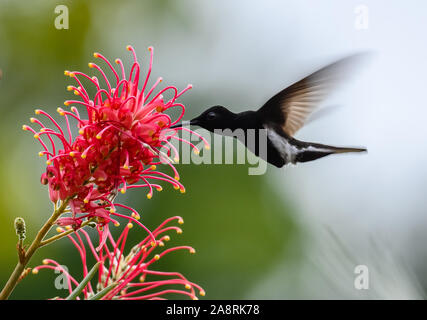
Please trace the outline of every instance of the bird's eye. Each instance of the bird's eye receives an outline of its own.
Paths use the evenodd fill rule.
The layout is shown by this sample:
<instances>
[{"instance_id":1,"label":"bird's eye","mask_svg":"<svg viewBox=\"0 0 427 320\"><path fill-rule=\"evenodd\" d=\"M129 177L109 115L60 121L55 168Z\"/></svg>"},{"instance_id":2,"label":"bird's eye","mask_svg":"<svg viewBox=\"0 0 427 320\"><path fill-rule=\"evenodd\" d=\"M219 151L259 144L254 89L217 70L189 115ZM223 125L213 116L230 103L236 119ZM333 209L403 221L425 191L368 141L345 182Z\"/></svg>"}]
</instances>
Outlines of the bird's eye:
<instances>
[{"instance_id":1,"label":"bird's eye","mask_svg":"<svg viewBox=\"0 0 427 320\"><path fill-rule=\"evenodd\" d=\"M209 120L212 120L216 118L216 113L214 112L209 112L206 117L208 121Z\"/></svg>"}]
</instances>

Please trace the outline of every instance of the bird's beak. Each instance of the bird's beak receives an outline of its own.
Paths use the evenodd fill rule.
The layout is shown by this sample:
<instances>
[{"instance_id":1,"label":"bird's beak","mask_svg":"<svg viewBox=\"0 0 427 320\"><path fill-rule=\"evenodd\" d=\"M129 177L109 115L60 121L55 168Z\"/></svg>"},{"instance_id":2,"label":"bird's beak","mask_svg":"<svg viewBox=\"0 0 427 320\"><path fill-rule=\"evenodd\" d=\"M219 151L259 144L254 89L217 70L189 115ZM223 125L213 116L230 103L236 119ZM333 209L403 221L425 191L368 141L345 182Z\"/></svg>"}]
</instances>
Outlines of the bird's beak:
<instances>
[{"instance_id":1,"label":"bird's beak","mask_svg":"<svg viewBox=\"0 0 427 320\"><path fill-rule=\"evenodd\" d=\"M189 121L183 121L174 125L173 124L170 128L172 129L175 128L188 126L193 125L198 125L199 123L198 119L196 118Z\"/></svg>"}]
</instances>

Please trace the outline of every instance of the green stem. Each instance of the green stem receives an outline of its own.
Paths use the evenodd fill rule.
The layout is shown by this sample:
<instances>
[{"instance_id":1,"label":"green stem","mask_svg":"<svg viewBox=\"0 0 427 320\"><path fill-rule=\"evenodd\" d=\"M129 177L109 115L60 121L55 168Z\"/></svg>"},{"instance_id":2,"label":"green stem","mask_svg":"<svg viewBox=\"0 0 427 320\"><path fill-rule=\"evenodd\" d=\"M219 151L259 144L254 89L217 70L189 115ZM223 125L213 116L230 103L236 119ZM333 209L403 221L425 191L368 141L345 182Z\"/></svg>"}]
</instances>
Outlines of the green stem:
<instances>
[{"instance_id":1,"label":"green stem","mask_svg":"<svg viewBox=\"0 0 427 320\"><path fill-rule=\"evenodd\" d=\"M113 290L118 284L119 283L113 283L100 291L93 296L88 299L89 300L99 300L105 296L107 294Z\"/></svg>"},{"instance_id":2,"label":"green stem","mask_svg":"<svg viewBox=\"0 0 427 320\"><path fill-rule=\"evenodd\" d=\"M86 286L96 273L101 263L102 262L98 261L87 274L86 276L72 292L66 299L67 300L74 300L79 296Z\"/></svg>"},{"instance_id":3,"label":"green stem","mask_svg":"<svg viewBox=\"0 0 427 320\"><path fill-rule=\"evenodd\" d=\"M39 247L44 238L56 221L66 208L70 199L63 200L59 208L55 208L55 209L51 216L48 220L39 231L36 236L32 243L21 260L17 264L9 279L3 289L0 293L0 300L6 300L10 295L16 286L23 271L33 255Z\"/></svg>"},{"instance_id":4,"label":"green stem","mask_svg":"<svg viewBox=\"0 0 427 320\"><path fill-rule=\"evenodd\" d=\"M69 230L65 231L40 242L39 247L39 248L57 240L58 240L74 232L73 228ZM80 227L81 229L97 219L93 218L83 222Z\"/></svg>"}]
</instances>

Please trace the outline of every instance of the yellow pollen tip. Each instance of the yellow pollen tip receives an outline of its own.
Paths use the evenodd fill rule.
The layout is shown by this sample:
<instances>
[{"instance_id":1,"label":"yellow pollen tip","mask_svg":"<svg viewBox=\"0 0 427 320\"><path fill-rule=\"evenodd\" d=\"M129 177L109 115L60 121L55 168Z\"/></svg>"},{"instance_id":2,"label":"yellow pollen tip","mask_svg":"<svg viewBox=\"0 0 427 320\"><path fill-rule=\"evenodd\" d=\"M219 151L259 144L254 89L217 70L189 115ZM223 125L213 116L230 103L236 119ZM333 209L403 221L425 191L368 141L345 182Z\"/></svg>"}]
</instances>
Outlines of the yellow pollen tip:
<instances>
[{"instance_id":1,"label":"yellow pollen tip","mask_svg":"<svg viewBox=\"0 0 427 320\"><path fill-rule=\"evenodd\" d=\"M65 229L68 230L72 230L72 227L70 226L66 226Z\"/></svg>"},{"instance_id":2,"label":"yellow pollen tip","mask_svg":"<svg viewBox=\"0 0 427 320\"><path fill-rule=\"evenodd\" d=\"M93 68L94 66L94 64L90 62L91 63L88 63L89 68Z\"/></svg>"},{"instance_id":3,"label":"yellow pollen tip","mask_svg":"<svg viewBox=\"0 0 427 320\"><path fill-rule=\"evenodd\" d=\"M68 154L72 157L76 156L75 155L75 152L71 152Z\"/></svg>"},{"instance_id":4,"label":"yellow pollen tip","mask_svg":"<svg viewBox=\"0 0 427 320\"><path fill-rule=\"evenodd\" d=\"M89 200L86 198L82 201L87 204L88 202L89 204Z\"/></svg>"},{"instance_id":5,"label":"yellow pollen tip","mask_svg":"<svg viewBox=\"0 0 427 320\"><path fill-rule=\"evenodd\" d=\"M109 212L110 210L110 213L115 213L115 209L114 208L110 208Z\"/></svg>"},{"instance_id":6,"label":"yellow pollen tip","mask_svg":"<svg viewBox=\"0 0 427 320\"><path fill-rule=\"evenodd\" d=\"M126 46L126 50L131 51L131 47L132 46L128 45Z\"/></svg>"},{"instance_id":7,"label":"yellow pollen tip","mask_svg":"<svg viewBox=\"0 0 427 320\"><path fill-rule=\"evenodd\" d=\"M155 247L156 246L156 242L155 241L151 241L150 245L153 247Z\"/></svg>"},{"instance_id":8,"label":"yellow pollen tip","mask_svg":"<svg viewBox=\"0 0 427 320\"><path fill-rule=\"evenodd\" d=\"M143 276L142 275L139 279L139 280L141 283L145 281L145 277Z\"/></svg>"},{"instance_id":9,"label":"yellow pollen tip","mask_svg":"<svg viewBox=\"0 0 427 320\"><path fill-rule=\"evenodd\" d=\"M210 145L206 144L205 147L206 150L210 150L211 149Z\"/></svg>"},{"instance_id":10,"label":"yellow pollen tip","mask_svg":"<svg viewBox=\"0 0 427 320\"><path fill-rule=\"evenodd\" d=\"M156 254L154 257L155 260L159 260L160 259L160 255Z\"/></svg>"},{"instance_id":11,"label":"yellow pollen tip","mask_svg":"<svg viewBox=\"0 0 427 320\"><path fill-rule=\"evenodd\" d=\"M115 63L118 64L120 63L120 60L119 59L115 59Z\"/></svg>"},{"instance_id":12,"label":"yellow pollen tip","mask_svg":"<svg viewBox=\"0 0 427 320\"><path fill-rule=\"evenodd\" d=\"M123 167L125 169L129 169L129 166L125 164Z\"/></svg>"},{"instance_id":13,"label":"yellow pollen tip","mask_svg":"<svg viewBox=\"0 0 427 320\"><path fill-rule=\"evenodd\" d=\"M131 217L136 218L137 216L134 211L133 213L132 211ZM138 216L139 216L139 215L138 214Z\"/></svg>"},{"instance_id":14,"label":"yellow pollen tip","mask_svg":"<svg viewBox=\"0 0 427 320\"><path fill-rule=\"evenodd\" d=\"M40 158L41 157L44 155L42 151L41 150L38 154Z\"/></svg>"},{"instance_id":15,"label":"yellow pollen tip","mask_svg":"<svg viewBox=\"0 0 427 320\"><path fill-rule=\"evenodd\" d=\"M159 82L162 82L163 80L163 78L161 76L159 79Z\"/></svg>"},{"instance_id":16,"label":"yellow pollen tip","mask_svg":"<svg viewBox=\"0 0 427 320\"><path fill-rule=\"evenodd\" d=\"M36 273L37 275L39 271L37 270L39 269L34 268L33 270L32 268L32 274L36 275Z\"/></svg>"},{"instance_id":17,"label":"yellow pollen tip","mask_svg":"<svg viewBox=\"0 0 427 320\"><path fill-rule=\"evenodd\" d=\"M114 223L115 228L116 227L119 227L121 225L119 224L121 223L118 222Z\"/></svg>"},{"instance_id":18,"label":"yellow pollen tip","mask_svg":"<svg viewBox=\"0 0 427 320\"><path fill-rule=\"evenodd\" d=\"M125 194L126 190L123 188L121 188L120 191L122 194Z\"/></svg>"},{"instance_id":19,"label":"yellow pollen tip","mask_svg":"<svg viewBox=\"0 0 427 320\"><path fill-rule=\"evenodd\" d=\"M93 52L93 56L96 58L100 57L99 56L99 53L95 52L94 54Z\"/></svg>"},{"instance_id":20,"label":"yellow pollen tip","mask_svg":"<svg viewBox=\"0 0 427 320\"><path fill-rule=\"evenodd\" d=\"M65 101L64 104L65 106L69 106L71 104L67 101Z\"/></svg>"},{"instance_id":21,"label":"yellow pollen tip","mask_svg":"<svg viewBox=\"0 0 427 320\"><path fill-rule=\"evenodd\" d=\"M196 252L197 251L193 248L191 248L190 251L191 254L195 254Z\"/></svg>"},{"instance_id":22,"label":"yellow pollen tip","mask_svg":"<svg viewBox=\"0 0 427 320\"><path fill-rule=\"evenodd\" d=\"M69 72L68 76L69 75L71 77L75 77L75 73L73 72Z\"/></svg>"},{"instance_id":23,"label":"yellow pollen tip","mask_svg":"<svg viewBox=\"0 0 427 320\"><path fill-rule=\"evenodd\" d=\"M45 128L41 128L40 131L42 133L46 132L47 130Z\"/></svg>"},{"instance_id":24,"label":"yellow pollen tip","mask_svg":"<svg viewBox=\"0 0 427 320\"><path fill-rule=\"evenodd\" d=\"M34 138L37 139L41 138L40 137L39 134L34 134Z\"/></svg>"},{"instance_id":25,"label":"yellow pollen tip","mask_svg":"<svg viewBox=\"0 0 427 320\"><path fill-rule=\"evenodd\" d=\"M46 162L47 165L51 165L52 163L52 161L48 160Z\"/></svg>"},{"instance_id":26,"label":"yellow pollen tip","mask_svg":"<svg viewBox=\"0 0 427 320\"><path fill-rule=\"evenodd\" d=\"M160 186L155 189L159 192L160 192L164 189Z\"/></svg>"},{"instance_id":27,"label":"yellow pollen tip","mask_svg":"<svg viewBox=\"0 0 427 320\"><path fill-rule=\"evenodd\" d=\"M196 300L200 300L195 296L191 299Z\"/></svg>"},{"instance_id":28,"label":"yellow pollen tip","mask_svg":"<svg viewBox=\"0 0 427 320\"><path fill-rule=\"evenodd\" d=\"M96 137L96 139L100 140L102 137L101 135L97 134Z\"/></svg>"},{"instance_id":29,"label":"yellow pollen tip","mask_svg":"<svg viewBox=\"0 0 427 320\"><path fill-rule=\"evenodd\" d=\"M73 86L69 85L68 87L67 85L67 91L72 91L73 90Z\"/></svg>"},{"instance_id":30,"label":"yellow pollen tip","mask_svg":"<svg viewBox=\"0 0 427 320\"><path fill-rule=\"evenodd\" d=\"M150 193L148 193L147 196L148 199L151 199L152 198L152 194Z\"/></svg>"},{"instance_id":31,"label":"yellow pollen tip","mask_svg":"<svg viewBox=\"0 0 427 320\"><path fill-rule=\"evenodd\" d=\"M41 110L37 109L35 111L36 116L37 114L38 116L41 112Z\"/></svg>"},{"instance_id":32,"label":"yellow pollen tip","mask_svg":"<svg viewBox=\"0 0 427 320\"><path fill-rule=\"evenodd\" d=\"M185 188L181 188L180 191L183 195L186 191Z\"/></svg>"},{"instance_id":33,"label":"yellow pollen tip","mask_svg":"<svg viewBox=\"0 0 427 320\"><path fill-rule=\"evenodd\" d=\"M196 149L193 150L194 154L199 155L200 153L200 151Z\"/></svg>"},{"instance_id":34,"label":"yellow pollen tip","mask_svg":"<svg viewBox=\"0 0 427 320\"><path fill-rule=\"evenodd\" d=\"M42 262L42 264L47 265L49 263L47 259L43 259Z\"/></svg>"},{"instance_id":35,"label":"yellow pollen tip","mask_svg":"<svg viewBox=\"0 0 427 320\"><path fill-rule=\"evenodd\" d=\"M178 190L179 188L179 186L177 185L175 185L173 186L175 190Z\"/></svg>"},{"instance_id":36,"label":"yellow pollen tip","mask_svg":"<svg viewBox=\"0 0 427 320\"><path fill-rule=\"evenodd\" d=\"M56 230L59 234L60 233L64 232L64 229L60 227L57 227Z\"/></svg>"},{"instance_id":37,"label":"yellow pollen tip","mask_svg":"<svg viewBox=\"0 0 427 320\"><path fill-rule=\"evenodd\" d=\"M74 90L74 94L77 95L79 95L79 92L76 90Z\"/></svg>"},{"instance_id":38,"label":"yellow pollen tip","mask_svg":"<svg viewBox=\"0 0 427 320\"><path fill-rule=\"evenodd\" d=\"M26 131L27 129L28 131L28 126L26 125L22 125L22 130Z\"/></svg>"},{"instance_id":39,"label":"yellow pollen tip","mask_svg":"<svg viewBox=\"0 0 427 320\"><path fill-rule=\"evenodd\" d=\"M179 163L179 158L177 157L175 157L174 160L175 163Z\"/></svg>"},{"instance_id":40,"label":"yellow pollen tip","mask_svg":"<svg viewBox=\"0 0 427 320\"><path fill-rule=\"evenodd\" d=\"M82 129L80 129L79 132L80 135L83 135L84 134L84 130Z\"/></svg>"},{"instance_id":41,"label":"yellow pollen tip","mask_svg":"<svg viewBox=\"0 0 427 320\"><path fill-rule=\"evenodd\" d=\"M166 241L170 241L170 237L167 235L163 237L163 240Z\"/></svg>"},{"instance_id":42,"label":"yellow pollen tip","mask_svg":"<svg viewBox=\"0 0 427 320\"><path fill-rule=\"evenodd\" d=\"M65 70L64 73L64 75L69 76L69 73L71 73L67 70Z\"/></svg>"},{"instance_id":43,"label":"yellow pollen tip","mask_svg":"<svg viewBox=\"0 0 427 320\"><path fill-rule=\"evenodd\" d=\"M183 223L184 225L184 221L181 217L178 221L178 223L182 225Z\"/></svg>"},{"instance_id":44,"label":"yellow pollen tip","mask_svg":"<svg viewBox=\"0 0 427 320\"><path fill-rule=\"evenodd\" d=\"M185 288L188 290L191 289L191 285L189 284L185 284Z\"/></svg>"},{"instance_id":45,"label":"yellow pollen tip","mask_svg":"<svg viewBox=\"0 0 427 320\"><path fill-rule=\"evenodd\" d=\"M182 234L183 230L182 232L182 229L179 228L176 230L177 234Z\"/></svg>"},{"instance_id":46,"label":"yellow pollen tip","mask_svg":"<svg viewBox=\"0 0 427 320\"><path fill-rule=\"evenodd\" d=\"M133 227L133 224L132 223L128 223L127 226L129 229Z\"/></svg>"},{"instance_id":47,"label":"yellow pollen tip","mask_svg":"<svg viewBox=\"0 0 427 320\"><path fill-rule=\"evenodd\" d=\"M205 296L206 294L207 293L203 290L202 290L198 293L202 296Z\"/></svg>"},{"instance_id":48,"label":"yellow pollen tip","mask_svg":"<svg viewBox=\"0 0 427 320\"><path fill-rule=\"evenodd\" d=\"M82 154L81 157L83 159L84 159L88 156L86 154Z\"/></svg>"},{"instance_id":49,"label":"yellow pollen tip","mask_svg":"<svg viewBox=\"0 0 427 320\"><path fill-rule=\"evenodd\" d=\"M179 176L175 176L174 178L177 182L178 180L179 182L180 178Z\"/></svg>"},{"instance_id":50,"label":"yellow pollen tip","mask_svg":"<svg viewBox=\"0 0 427 320\"><path fill-rule=\"evenodd\" d=\"M34 118L30 118L30 122L33 123L37 120Z\"/></svg>"},{"instance_id":51,"label":"yellow pollen tip","mask_svg":"<svg viewBox=\"0 0 427 320\"><path fill-rule=\"evenodd\" d=\"M156 170L156 165L152 165L151 168L151 170Z\"/></svg>"}]
</instances>

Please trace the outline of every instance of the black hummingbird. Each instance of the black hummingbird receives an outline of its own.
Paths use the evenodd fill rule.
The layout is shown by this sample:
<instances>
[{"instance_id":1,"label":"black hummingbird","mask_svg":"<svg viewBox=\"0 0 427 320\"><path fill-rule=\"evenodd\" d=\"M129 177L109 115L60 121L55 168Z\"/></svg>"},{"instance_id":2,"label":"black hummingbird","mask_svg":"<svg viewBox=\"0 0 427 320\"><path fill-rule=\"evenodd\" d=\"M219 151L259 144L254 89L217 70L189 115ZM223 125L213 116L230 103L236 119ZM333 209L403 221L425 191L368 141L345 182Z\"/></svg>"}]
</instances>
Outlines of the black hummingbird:
<instances>
[{"instance_id":1,"label":"black hummingbird","mask_svg":"<svg viewBox=\"0 0 427 320\"><path fill-rule=\"evenodd\" d=\"M315 72L281 91L268 100L258 111L247 111L239 113L234 113L222 106L213 106L189 122L190 125L196 125L213 132L236 137L258 156L277 167L281 167L289 163L308 162L332 154L368 151L364 148L338 147L315 143L300 141L292 137L304 125L309 116L335 87L344 81L349 73L361 60L365 58L367 54L356 54L337 61ZM266 133L266 154L262 154L259 143L260 143L259 135L261 131ZM255 143L248 144L248 129L255 129ZM244 133L243 137L236 136L231 132L241 128ZM226 134L215 129L231 129ZM171 126L173 127L182 126L185 122Z\"/></svg>"}]
</instances>

